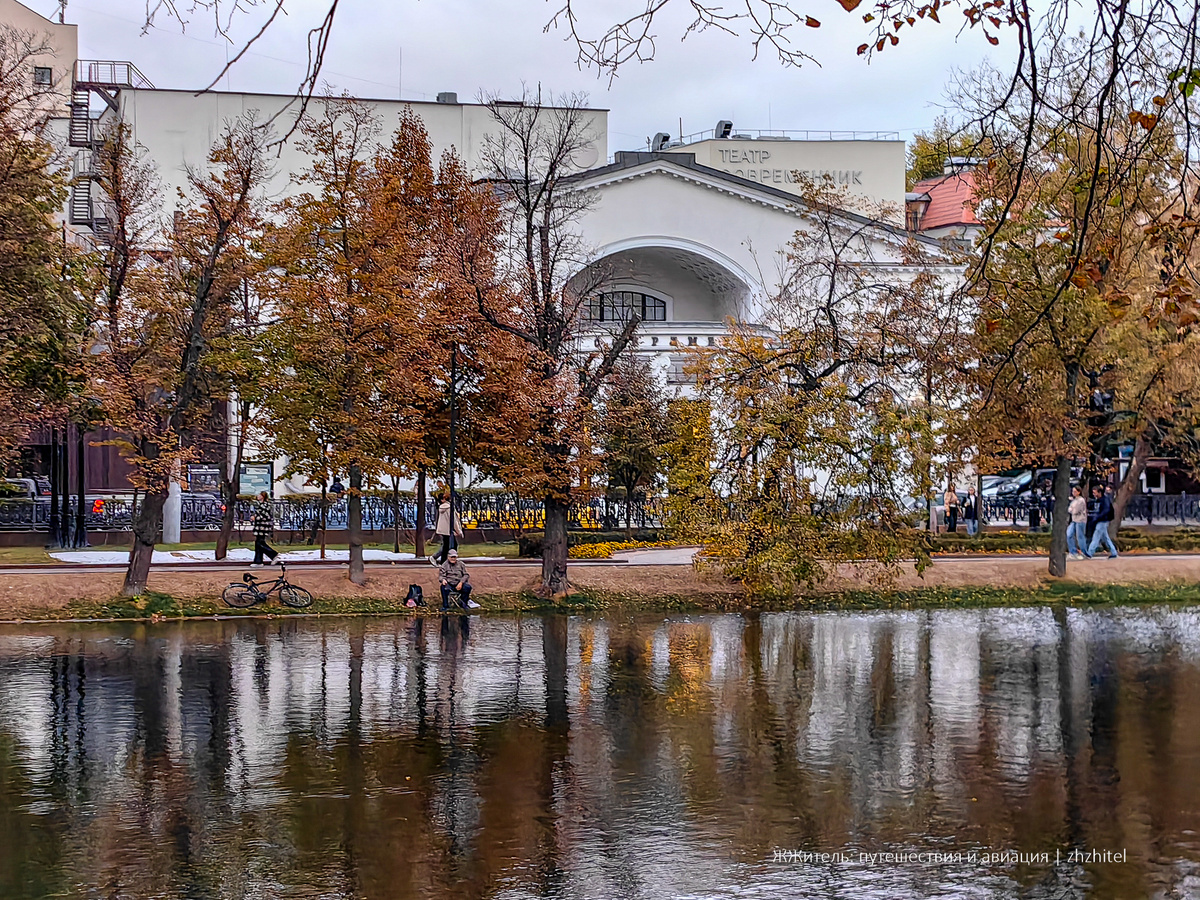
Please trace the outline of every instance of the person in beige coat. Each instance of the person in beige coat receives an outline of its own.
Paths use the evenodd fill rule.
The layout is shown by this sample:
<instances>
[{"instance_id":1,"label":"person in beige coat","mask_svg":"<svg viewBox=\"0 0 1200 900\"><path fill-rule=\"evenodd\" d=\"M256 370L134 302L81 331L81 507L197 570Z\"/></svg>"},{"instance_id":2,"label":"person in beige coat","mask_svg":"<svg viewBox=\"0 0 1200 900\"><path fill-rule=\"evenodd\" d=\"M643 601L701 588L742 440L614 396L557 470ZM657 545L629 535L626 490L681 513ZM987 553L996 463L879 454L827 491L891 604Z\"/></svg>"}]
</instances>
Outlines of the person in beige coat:
<instances>
[{"instance_id":1,"label":"person in beige coat","mask_svg":"<svg viewBox=\"0 0 1200 900\"><path fill-rule=\"evenodd\" d=\"M436 554L430 557L431 565L438 566L446 562L450 550L457 547L458 540L463 534L460 517L457 512L451 513L451 504L447 493L438 493L439 505L435 526L435 533L442 538L442 546Z\"/></svg>"},{"instance_id":2,"label":"person in beige coat","mask_svg":"<svg viewBox=\"0 0 1200 900\"><path fill-rule=\"evenodd\" d=\"M959 500L953 484L950 484L944 494L944 500L946 531L954 534L957 530L957 524L959 509Z\"/></svg>"},{"instance_id":3,"label":"person in beige coat","mask_svg":"<svg viewBox=\"0 0 1200 900\"><path fill-rule=\"evenodd\" d=\"M1087 502L1079 486L1074 486L1071 491L1071 499L1068 507L1069 519L1067 533L1067 545L1069 558L1076 559L1090 557L1087 551L1086 526L1087 522Z\"/></svg>"}]
</instances>

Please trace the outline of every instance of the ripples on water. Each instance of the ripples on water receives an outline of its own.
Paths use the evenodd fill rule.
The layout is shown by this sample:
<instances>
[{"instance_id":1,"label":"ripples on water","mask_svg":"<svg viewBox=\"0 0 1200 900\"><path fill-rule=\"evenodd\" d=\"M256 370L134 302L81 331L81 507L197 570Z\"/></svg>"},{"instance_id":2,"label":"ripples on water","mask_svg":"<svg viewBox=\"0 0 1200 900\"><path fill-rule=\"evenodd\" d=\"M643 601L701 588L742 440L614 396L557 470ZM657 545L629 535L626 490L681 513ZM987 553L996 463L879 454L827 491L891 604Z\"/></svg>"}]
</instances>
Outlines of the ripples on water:
<instances>
[{"instance_id":1,"label":"ripples on water","mask_svg":"<svg viewBox=\"0 0 1200 900\"><path fill-rule=\"evenodd\" d=\"M1200 892L1200 614L1191 610L1143 608L1096 611L1032 609L896 613L638 618L521 618L225 621L151 626L78 626L0 631L0 897L227 898L603 898L1190 897ZM982 864L967 853L1048 853L1050 863ZM1126 862L1076 863L1066 857L1077 848L1125 852ZM858 854L936 852L942 861L866 862ZM846 854L840 861L787 856L785 852Z\"/></svg>"}]
</instances>

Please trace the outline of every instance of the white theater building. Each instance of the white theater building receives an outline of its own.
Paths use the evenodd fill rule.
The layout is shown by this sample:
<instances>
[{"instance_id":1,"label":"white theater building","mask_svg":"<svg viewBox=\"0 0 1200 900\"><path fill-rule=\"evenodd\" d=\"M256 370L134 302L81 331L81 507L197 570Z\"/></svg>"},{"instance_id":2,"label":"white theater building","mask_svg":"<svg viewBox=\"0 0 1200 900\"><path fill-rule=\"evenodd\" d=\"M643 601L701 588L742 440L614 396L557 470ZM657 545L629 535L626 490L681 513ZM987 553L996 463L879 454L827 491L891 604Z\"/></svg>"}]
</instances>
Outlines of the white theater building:
<instances>
[{"instance_id":1,"label":"white theater building","mask_svg":"<svg viewBox=\"0 0 1200 900\"><path fill-rule=\"evenodd\" d=\"M718 122L715 130L681 142L659 134L650 149L609 153L607 110L587 110L592 145L575 154L575 189L589 193L589 204L575 225L594 265L606 269L606 287L587 304L597 327L585 340L601 341L607 323L633 309L645 319L637 334L638 350L650 354L675 390L688 390L682 371L683 348L713 344L726 332L729 319L756 326L763 322L764 301L779 289L778 255L805 221L805 209L797 194L796 175L829 179L873 209L887 203L891 210L875 222L847 211L846 222L867 236L865 259L902 277L903 246L914 235L904 230L905 147L895 134L849 134L802 132L739 133L730 122ZM166 204L174 204L189 165L202 165L225 123L254 109L262 120L278 115L276 129L284 132L294 119L299 104L290 96L239 92L160 90L132 64L75 60L74 30L41 19L44 33L63 36L52 68L55 82L64 86L63 133L77 153L67 220L73 229L103 238L104 214L88 172L90 150L105 120L120 118L157 167ZM386 128L409 106L424 120L436 157L453 147L472 172L481 176L480 150L496 126L488 108L444 93L434 102L366 99ZM276 161L270 193L277 197L289 190L290 175L308 165L292 141ZM29 30L32 13L14 0L0 0L0 20ZM936 251L936 242L916 236Z\"/></svg>"}]
</instances>

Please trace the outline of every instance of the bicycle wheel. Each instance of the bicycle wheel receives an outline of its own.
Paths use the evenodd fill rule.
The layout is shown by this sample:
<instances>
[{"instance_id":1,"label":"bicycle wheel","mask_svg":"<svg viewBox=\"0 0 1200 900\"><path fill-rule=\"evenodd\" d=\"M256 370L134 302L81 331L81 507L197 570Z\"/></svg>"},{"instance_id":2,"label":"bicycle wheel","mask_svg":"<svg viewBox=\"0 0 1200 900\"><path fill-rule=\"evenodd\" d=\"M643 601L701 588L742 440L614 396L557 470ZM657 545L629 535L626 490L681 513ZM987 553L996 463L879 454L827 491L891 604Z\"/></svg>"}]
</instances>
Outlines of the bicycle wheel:
<instances>
[{"instance_id":1,"label":"bicycle wheel","mask_svg":"<svg viewBox=\"0 0 1200 900\"><path fill-rule=\"evenodd\" d=\"M249 608L258 602L257 594L243 583L231 583L223 592L222 599L225 604L234 608Z\"/></svg>"},{"instance_id":2,"label":"bicycle wheel","mask_svg":"<svg viewBox=\"0 0 1200 900\"><path fill-rule=\"evenodd\" d=\"M280 587L279 598L283 604L293 608L305 608L309 606L313 603L313 596L305 589L290 585Z\"/></svg>"}]
</instances>

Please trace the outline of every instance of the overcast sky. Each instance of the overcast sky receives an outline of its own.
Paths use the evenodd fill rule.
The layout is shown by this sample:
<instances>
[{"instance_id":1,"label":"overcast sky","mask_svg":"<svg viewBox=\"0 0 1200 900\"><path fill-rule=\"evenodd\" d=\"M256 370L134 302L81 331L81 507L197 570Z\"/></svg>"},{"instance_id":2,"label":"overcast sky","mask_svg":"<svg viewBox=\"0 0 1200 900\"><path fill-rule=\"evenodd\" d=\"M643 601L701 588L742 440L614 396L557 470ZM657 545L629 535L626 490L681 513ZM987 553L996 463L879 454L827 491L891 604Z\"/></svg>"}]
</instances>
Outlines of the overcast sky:
<instances>
[{"instance_id":1,"label":"overcast sky","mask_svg":"<svg viewBox=\"0 0 1200 900\"><path fill-rule=\"evenodd\" d=\"M575 50L562 31L542 31L557 5L554 0L342 0L324 76L335 87L362 96L430 100L440 91L457 91L460 100L473 99L481 89L517 94L523 82L557 91L586 90L593 106L609 108L609 150L644 148L646 138L657 131L693 133L712 128L717 119L733 119L736 130L783 129L897 131L904 138L930 125L944 102L944 88L953 67L969 68L985 55L979 34L957 34L958 22L922 22L896 46L867 63L854 50L870 36L859 15L845 13L834 0L812 0L802 8L823 20L821 29L796 28L795 40L803 39L822 64L787 69L765 54L753 62L750 41L711 31L679 39L687 24L682 0L674 16L659 22L656 60L624 69L613 84L575 66ZM183 33L177 22L161 17L156 28L142 35L146 0L69 0L66 21L80 25L80 58L132 60L157 87L190 89L205 86L224 64L230 46L215 34L212 22L196 18ZM320 22L328 0L288 0L289 16L272 27L266 38L219 85L220 89L294 92L304 69L306 31ZM598 15L639 0L582 0ZM56 17L57 0L23 0L45 16ZM248 35L262 15L255 13L239 21L237 35Z\"/></svg>"}]
</instances>

